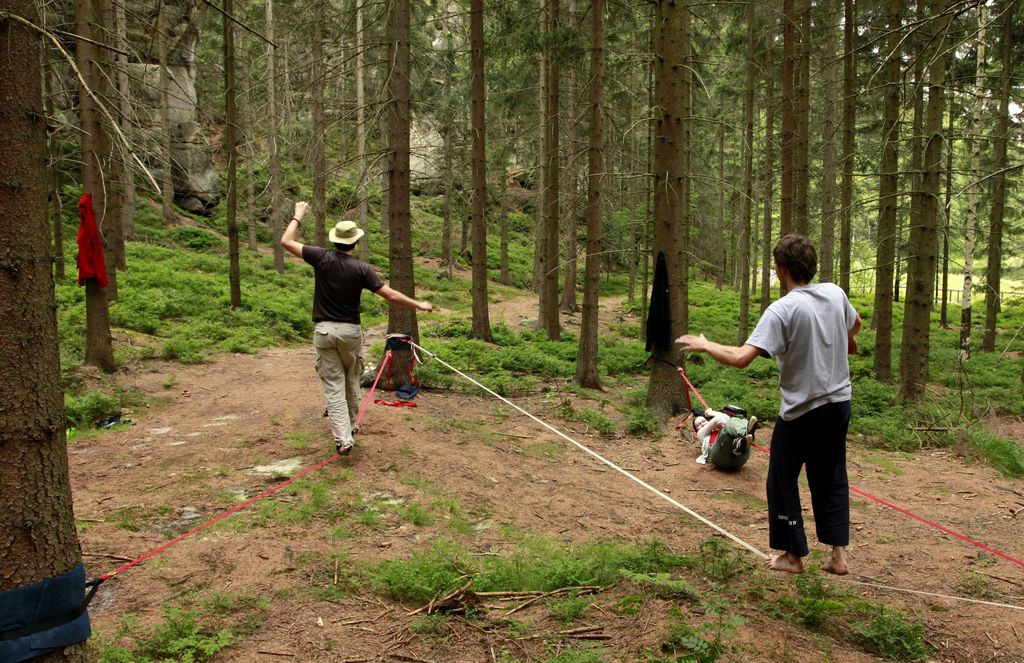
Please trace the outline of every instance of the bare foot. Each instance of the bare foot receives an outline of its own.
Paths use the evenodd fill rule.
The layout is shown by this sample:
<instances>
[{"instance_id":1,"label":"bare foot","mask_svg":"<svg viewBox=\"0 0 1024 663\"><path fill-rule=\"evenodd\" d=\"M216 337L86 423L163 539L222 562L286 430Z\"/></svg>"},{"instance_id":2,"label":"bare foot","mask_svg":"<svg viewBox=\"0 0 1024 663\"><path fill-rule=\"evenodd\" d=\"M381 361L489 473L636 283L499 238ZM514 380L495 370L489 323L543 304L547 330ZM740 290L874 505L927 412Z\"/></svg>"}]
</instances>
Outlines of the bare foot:
<instances>
[{"instance_id":1,"label":"bare foot","mask_svg":"<svg viewBox=\"0 0 1024 663\"><path fill-rule=\"evenodd\" d=\"M833 547L831 559L821 568L826 572L841 576L848 574L848 567L846 553L844 547Z\"/></svg>"},{"instance_id":2,"label":"bare foot","mask_svg":"<svg viewBox=\"0 0 1024 663\"><path fill-rule=\"evenodd\" d=\"M784 552L766 561L766 565L769 570L780 571L797 574L802 573L804 569L802 561L800 557L788 552Z\"/></svg>"}]
</instances>

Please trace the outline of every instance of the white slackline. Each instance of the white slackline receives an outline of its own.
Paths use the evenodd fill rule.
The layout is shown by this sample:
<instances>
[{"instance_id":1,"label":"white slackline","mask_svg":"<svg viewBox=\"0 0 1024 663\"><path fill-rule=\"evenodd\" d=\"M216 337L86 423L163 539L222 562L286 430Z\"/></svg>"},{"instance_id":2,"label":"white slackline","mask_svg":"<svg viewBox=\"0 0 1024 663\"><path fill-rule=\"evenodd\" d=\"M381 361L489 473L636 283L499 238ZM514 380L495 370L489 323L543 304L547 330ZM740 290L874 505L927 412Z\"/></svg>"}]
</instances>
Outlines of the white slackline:
<instances>
[{"instance_id":1,"label":"white slackline","mask_svg":"<svg viewBox=\"0 0 1024 663\"><path fill-rule=\"evenodd\" d=\"M410 344L463 378L554 433L622 475L628 478L739 545L763 559L770 558L767 554L661 491L545 422L456 368L433 353L414 342L409 341ZM884 590L972 603L1024 611L1024 606L982 600L959 596L935 593L875 583L854 580L836 576L836 581Z\"/></svg>"},{"instance_id":2,"label":"white slackline","mask_svg":"<svg viewBox=\"0 0 1024 663\"><path fill-rule=\"evenodd\" d=\"M716 531L763 559L767 559L768 555L754 546L716 524L624 469L535 416L457 369L416 343L409 343L462 377L559 436L614 470L625 476Z\"/></svg>"},{"instance_id":3,"label":"white slackline","mask_svg":"<svg viewBox=\"0 0 1024 663\"><path fill-rule=\"evenodd\" d=\"M839 582L885 590L900 592L924 596L966 602L978 604L1024 611L1024 606L1010 604L983 600L960 596L935 593L898 587L876 583L853 580L842 577L838 577L834 579Z\"/></svg>"}]
</instances>

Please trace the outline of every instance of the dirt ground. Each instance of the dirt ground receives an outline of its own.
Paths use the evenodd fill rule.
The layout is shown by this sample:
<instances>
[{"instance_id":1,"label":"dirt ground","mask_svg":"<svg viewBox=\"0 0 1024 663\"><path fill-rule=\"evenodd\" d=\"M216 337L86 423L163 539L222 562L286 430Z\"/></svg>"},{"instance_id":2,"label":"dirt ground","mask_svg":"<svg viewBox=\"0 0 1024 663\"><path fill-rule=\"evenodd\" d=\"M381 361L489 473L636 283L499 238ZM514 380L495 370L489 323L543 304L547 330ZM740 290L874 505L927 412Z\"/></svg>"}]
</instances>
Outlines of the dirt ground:
<instances>
[{"instance_id":1,"label":"dirt ground","mask_svg":"<svg viewBox=\"0 0 1024 663\"><path fill-rule=\"evenodd\" d=\"M371 499L412 500L422 497L409 477L419 477L458 502L473 524L473 534L463 542L481 555L510 549L504 527L568 542L659 539L678 552L692 552L712 534L705 526L492 398L470 391L464 393L426 390L412 409L370 405L353 455L316 471L350 501L337 522L318 516L299 522L268 518L258 526L240 528L267 502L296 500L284 490L114 578L101 588L90 609L95 629L110 637L123 616L135 614L143 625L158 621L163 603L215 591L266 598L268 607L254 609L263 625L216 656L216 661L493 661L504 651L515 660L538 660L555 655L565 642L510 638L479 624L452 620L441 634L417 632L407 612L421 606L401 606L363 589L328 601L321 590L337 584L338 567L322 561L332 552L347 551L349 559L364 562L405 557L433 539L451 535L442 517L420 528L395 517L371 528L353 518L359 504ZM150 406L131 414L135 425L78 439L69 449L75 507L88 573L99 576L332 455L332 447L311 346L229 356L196 367L156 362L121 379L144 393ZM1024 482L1005 479L983 464L969 464L950 450L926 450L911 456L874 450L850 441L851 484L1017 558L1024 558ZM738 474L724 474L693 463L697 448L690 438L601 437L561 417L562 401L576 397L546 390L516 403L763 551L768 546L764 486L767 458L757 452ZM852 495L851 579L940 594L967 595L964 572L971 568L987 579L971 595L1024 606L1024 569L864 498ZM936 661L1024 661L1024 611L836 583L841 587L923 619ZM867 661L876 659L850 643L821 635L748 605L736 607L744 619L722 661ZM579 624L596 626L609 660L642 661L664 635L667 601L650 600L636 616L612 614L624 591L603 591ZM536 315L532 300L497 303L490 319L515 325ZM793 578L757 571L755 581L770 592L786 592ZM543 624L540 603L517 614ZM1007 431L1023 439L1021 422L1002 421ZM259 467L290 460L291 464L260 474ZM608 302L602 319L616 317L615 302ZM381 340L382 329L368 331L367 344ZM486 611L497 623L505 606ZM343 537L331 532L340 524L349 531Z\"/></svg>"}]
</instances>

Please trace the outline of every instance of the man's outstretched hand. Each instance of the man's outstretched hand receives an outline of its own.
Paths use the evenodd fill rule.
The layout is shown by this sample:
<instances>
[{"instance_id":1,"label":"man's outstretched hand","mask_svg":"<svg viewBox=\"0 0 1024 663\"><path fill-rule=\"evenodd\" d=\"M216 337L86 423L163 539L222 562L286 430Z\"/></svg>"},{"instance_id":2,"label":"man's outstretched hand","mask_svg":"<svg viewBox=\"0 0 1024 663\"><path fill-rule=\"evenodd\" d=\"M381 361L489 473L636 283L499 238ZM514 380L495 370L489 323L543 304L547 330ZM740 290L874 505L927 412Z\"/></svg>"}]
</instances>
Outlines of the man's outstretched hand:
<instances>
[{"instance_id":1,"label":"man's outstretched hand","mask_svg":"<svg viewBox=\"0 0 1024 663\"><path fill-rule=\"evenodd\" d=\"M688 352L706 352L708 347L708 342L704 335L700 334L699 336L689 335L683 335L676 339L675 343L681 351Z\"/></svg>"}]
</instances>

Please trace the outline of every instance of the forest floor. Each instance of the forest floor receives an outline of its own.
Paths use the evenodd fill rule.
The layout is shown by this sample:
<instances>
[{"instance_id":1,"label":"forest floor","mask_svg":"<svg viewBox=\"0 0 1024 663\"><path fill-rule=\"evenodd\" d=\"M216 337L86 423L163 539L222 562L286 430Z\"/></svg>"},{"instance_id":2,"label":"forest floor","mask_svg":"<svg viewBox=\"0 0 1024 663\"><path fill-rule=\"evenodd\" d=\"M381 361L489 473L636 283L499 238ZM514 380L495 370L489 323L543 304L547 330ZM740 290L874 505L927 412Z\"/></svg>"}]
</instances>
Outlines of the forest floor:
<instances>
[{"instance_id":1,"label":"forest floor","mask_svg":"<svg viewBox=\"0 0 1024 663\"><path fill-rule=\"evenodd\" d=\"M236 627L234 643L215 656L216 661L477 661L552 660L592 634L603 658L562 660L649 660L665 636L670 605L696 625L710 621L679 599L661 598L623 582L595 594L589 607L568 626L553 620L541 600L515 611L516 629L508 628L512 603L495 598L474 618L432 622L367 587L351 584L349 569L410 556L438 538L454 538L480 556L501 554L514 546L508 532L529 533L568 543L657 539L674 551L694 553L713 533L704 526L506 406L467 387L466 392L427 390L416 399L417 409L370 406L353 454L316 471L306 481L328 489L320 512L302 511L310 492L285 489L111 579L101 588L89 611L101 642L115 643L125 616L135 616L135 630L159 623L166 603L248 613L250 628ZM68 449L76 513L88 573L96 576L154 548L334 453L310 345L220 357L211 363L187 366L156 361L120 378L123 386L141 390L148 405L131 414L135 425L83 435ZM850 484L1018 558L1024 557L1024 482L1005 478L986 465L967 462L950 449L904 454L878 450L850 440ZM688 434L649 438L601 436L562 415L578 396L552 390L517 399L518 404L760 549L767 549L764 454L755 453L740 472L728 475L693 463L698 448ZM929 592L1024 605L1024 569L859 496L852 495L851 579ZM793 593L794 577L765 571L754 555L745 553L750 568L728 586L707 582L701 592L719 592L736 620L721 661L878 661L849 638L851 629L838 618L814 630L769 609ZM936 661L1024 661L1024 611L845 584L829 577L828 586L904 612L925 624L924 636ZM532 298L494 303L491 320L515 326L537 314ZM432 516L412 523L400 507L417 503ZM1024 443L1024 425L1003 419L1001 431ZM602 322L615 320L621 300L603 301ZM636 610L620 609L638 592L644 599ZM820 565L824 548L814 542L811 564ZM383 329L368 329L367 344L381 341ZM471 527L452 529L456 512ZM377 505L377 518L366 517L368 505Z\"/></svg>"}]
</instances>

